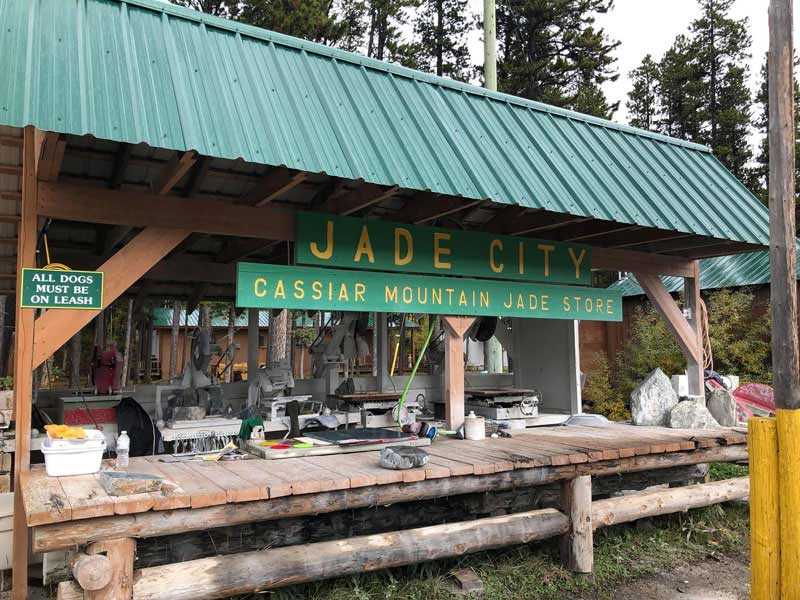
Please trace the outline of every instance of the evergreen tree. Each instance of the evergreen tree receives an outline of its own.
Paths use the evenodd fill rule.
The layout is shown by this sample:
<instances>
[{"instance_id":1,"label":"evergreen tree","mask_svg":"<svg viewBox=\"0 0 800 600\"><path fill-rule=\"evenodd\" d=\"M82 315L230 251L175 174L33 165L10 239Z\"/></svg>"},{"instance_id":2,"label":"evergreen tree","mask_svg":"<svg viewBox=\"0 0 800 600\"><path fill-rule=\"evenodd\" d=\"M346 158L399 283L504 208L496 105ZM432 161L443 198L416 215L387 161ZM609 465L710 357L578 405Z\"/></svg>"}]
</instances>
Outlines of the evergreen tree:
<instances>
[{"instance_id":1,"label":"evergreen tree","mask_svg":"<svg viewBox=\"0 0 800 600\"><path fill-rule=\"evenodd\" d=\"M413 29L418 40L412 47L412 61L405 61L410 66L461 81L468 81L471 74L469 50L467 46L467 35L474 26L474 20L467 15L468 0L423 0Z\"/></svg>"},{"instance_id":2,"label":"evergreen tree","mask_svg":"<svg viewBox=\"0 0 800 600\"><path fill-rule=\"evenodd\" d=\"M685 35L680 35L676 39L671 48L666 52L659 65L660 76L657 88L661 110L658 129L668 135L694 141L699 141L702 124L700 111L702 106L702 83L699 79L696 65L693 61L693 46Z\"/></svg>"},{"instance_id":3,"label":"evergreen tree","mask_svg":"<svg viewBox=\"0 0 800 600\"><path fill-rule=\"evenodd\" d=\"M721 116L723 111L730 111L731 107L722 103L722 97L725 93L725 100L740 108L742 98L746 96L745 105L750 103L749 91L744 83L747 75L745 64L750 57L749 50L751 39L747 31L747 19L737 20L730 18L729 13L734 0L700 0L701 16L691 23L690 30L692 41L692 59L696 66L697 72L703 83L704 118L706 125L703 135L704 141L715 150L723 145L721 137ZM741 73L730 72L741 69Z\"/></svg>"},{"instance_id":4,"label":"evergreen tree","mask_svg":"<svg viewBox=\"0 0 800 600\"><path fill-rule=\"evenodd\" d=\"M402 40L402 27L406 24L408 17L406 9L417 6L416 0L366 0L365 3L368 22L367 31L367 56L383 60L395 60L399 62L406 62L402 59L408 55L408 49Z\"/></svg>"},{"instance_id":5,"label":"evergreen tree","mask_svg":"<svg viewBox=\"0 0 800 600\"><path fill-rule=\"evenodd\" d=\"M761 137L752 174L753 182L749 185L757 194L765 205L768 204L769 147L768 139L769 117L768 74L766 58L761 69L761 83L755 97L757 108L757 115L755 123L756 128ZM795 76L794 86L795 106L794 124L795 128L795 179L800 183L800 105L797 101L800 97L800 86ZM796 202L800 205L800 186L797 186ZM799 61L795 60L795 65Z\"/></svg>"},{"instance_id":6,"label":"evergreen tree","mask_svg":"<svg viewBox=\"0 0 800 600\"><path fill-rule=\"evenodd\" d=\"M169 0L174 4L194 9L211 15L229 18L234 18L238 15L239 3L237 0Z\"/></svg>"},{"instance_id":7,"label":"evergreen tree","mask_svg":"<svg viewBox=\"0 0 800 600\"><path fill-rule=\"evenodd\" d=\"M312 41L330 44L338 40L341 35L341 24L333 12L331 2L327 0L247 0L242 3L239 19L249 24Z\"/></svg>"},{"instance_id":8,"label":"evergreen tree","mask_svg":"<svg viewBox=\"0 0 800 600\"><path fill-rule=\"evenodd\" d=\"M609 40L604 30L595 28L595 15L606 13L612 6L614 0L499 0L497 18L499 52L498 69L498 87L502 91L559 106L587 111L600 116L608 116L616 107L609 107L601 91L602 83L618 78L614 70L613 52L620 43Z\"/></svg>"},{"instance_id":9,"label":"evergreen tree","mask_svg":"<svg viewBox=\"0 0 800 600\"><path fill-rule=\"evenodd\" d=\"M628 95L626 105L629 115L629 122L631 126L651 131L656 131L658 126L657 120L659 113L658 96L659 74L659 65L653 60L652 55L647 54L642 61L641 65L630 72L629 76L632 82L632 88Z\"/></svg>"}]
</instances>

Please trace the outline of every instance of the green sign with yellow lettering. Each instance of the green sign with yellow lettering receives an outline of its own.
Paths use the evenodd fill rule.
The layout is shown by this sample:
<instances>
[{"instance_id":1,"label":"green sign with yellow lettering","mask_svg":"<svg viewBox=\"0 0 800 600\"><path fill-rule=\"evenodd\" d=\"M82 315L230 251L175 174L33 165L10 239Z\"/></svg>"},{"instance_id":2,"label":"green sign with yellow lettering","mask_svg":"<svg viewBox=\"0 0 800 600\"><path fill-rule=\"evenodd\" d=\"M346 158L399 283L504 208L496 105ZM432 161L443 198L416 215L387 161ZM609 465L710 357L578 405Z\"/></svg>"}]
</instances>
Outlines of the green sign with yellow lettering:
<instances>
[{"instance_id":1,"label":"green sign with yellow lettering","mask_svg":"<svg viewBox=\"0 0 800 600\"><path fill-rule=\"evenodd\" d=\"M503 316L608 321L622 321L622 292L596 288L536 283L412 275L399 276L393 273L375 272L251 263L239 263L237 277L237 306L245 308L282 308L311 310L366 311L484 316Z\"/></svg>"},{"instance_id":2,"label":"green sign with yellow lettering","mask_svg":"<svg viewBox=\"0 0 800 600\"><path fill-rule=\"evenodd\" d=\"M308 212L298 212L294 262L301 264L344 268L485 278L585 285L591 285L591 265L590 246L500 235L481 232L414 226L383 221L373 221Z\"/></svg>"}]
</instances>

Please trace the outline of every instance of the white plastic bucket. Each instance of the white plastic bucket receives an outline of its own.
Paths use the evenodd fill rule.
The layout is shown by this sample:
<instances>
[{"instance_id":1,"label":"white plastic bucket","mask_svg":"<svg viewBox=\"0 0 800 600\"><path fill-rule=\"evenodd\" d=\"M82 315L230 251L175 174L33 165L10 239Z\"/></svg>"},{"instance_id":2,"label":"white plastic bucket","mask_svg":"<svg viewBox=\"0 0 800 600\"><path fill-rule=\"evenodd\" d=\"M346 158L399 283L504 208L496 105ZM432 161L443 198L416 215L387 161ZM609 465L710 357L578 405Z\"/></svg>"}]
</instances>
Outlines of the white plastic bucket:
<instances>
[{"instance_id":1,"label":"white plastic bucket","mask_svg":"<svg viewBox=\"0 0 800 600\"><path fill-rule=\"evenodd\" d=\"M476 441L485 439L485 421L484 417L475 415L472 410L469 415L464 420L464 436L467 440Z\"/></svg>"},{"instance_id":2,"label":"white plastic bucket","mask_svg":"<svg viewBox=\"0 0 800 600\"><path fill-rule=\"evenodd\" d=\"M45 458L46 473L50 476L64 476L90 474L97 472L100 468L103 454L106 448L106 442L102 432L95 430L86 430L87 438L83 440L66 440L45 438L41 450Z\"/></svg>"}]
</instances>

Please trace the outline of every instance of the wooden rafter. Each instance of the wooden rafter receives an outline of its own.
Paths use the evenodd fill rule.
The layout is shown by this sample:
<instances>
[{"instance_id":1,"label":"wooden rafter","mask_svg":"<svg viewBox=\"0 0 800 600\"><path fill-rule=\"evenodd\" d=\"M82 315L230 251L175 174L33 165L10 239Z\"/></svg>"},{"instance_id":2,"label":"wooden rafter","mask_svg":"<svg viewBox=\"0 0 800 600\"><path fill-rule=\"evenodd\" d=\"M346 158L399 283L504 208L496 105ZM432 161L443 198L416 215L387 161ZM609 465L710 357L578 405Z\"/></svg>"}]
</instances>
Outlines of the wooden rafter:
<instances>
[{"instance_id":1,"label":"wooden rafter","mask_svg":"<svg viewBox=\"0 0 800 600\"><path fill-rule=\"evenodd\" d=\"M519 222L521 218L525 218L529 213L529 209L525 207L517 205L513 205L498 210L495 214L484 226L484 230L496 233L505 234L513 229Z\"/></svg>"},{"instance_id":2,"label":"wooden rafter","mask_svg":"<svg viewBox=\"0 0 800 600\"><path fill-rule=\"evenodd\" d=\"M148 271L178 244L191 233L191 229L167 229L150 227L145 229L98 269L105 273L103 293L105 306L110 304ZM58 311L48 311L36 321L33 352L33 368L37 367L64 344L78 331L101 312L97 310L77 310L65 309Z\"/></svg>"},{"instance_id":3,"label":"wooden rafter","mask_svg":"<svg viewBox=\"0 0 800 600\"><path fill-rule=\"evenodd\" d=\"M721 240L713 238L697 236L690 236L692 237L660 241L651 243L641 248L649 252L670 253L676 253L699 248L703 248L720 244ZM724 242L727 244L733 242Z\"/></svg>"},{"instance_id":4,"label":"wooden rafter","mask_svg":"<svg viewBox=\"0 0 800 600\"><path fill-rule=\"evenodd\" d=\"M648 228L635 231L631 231L602 238L596 241L605 246L622 249L627 248L633 248L658 242L672 241L694 236L691 234L678 232L653 230Z\"/></svg>"},{"instance_id":5,"label":"wooden rafter","mask_svg":"<svg viewBox=\"0 0 800 600\"><path fill-rule=\"evenodd\" d=\"M287 193L305 181L308 177L308 173L301 171L294 171L282 166L272 170L263 177L242 199L242 203L252 206L258 207L266 205L275 199Z\"/></svg>"},{"instance_id":6,"label":"wooden rafter","mask_svg":"<svg viewBox=\"0 0 800 600\"><path fill-rule=\"evenodd\" d=\"M166 197L151 193L125 190L107 190L99 193L96 187L62 183L56 186L49 183L39 183L39 209L42 215L58 219L135 227L155 227L178 228L200 233L279 240L293 240L295 216L291 211L271 206L257 208L234 204L230 202L203 197L190 199L173 196ZM119 210L122 205L126 210Z\"/></svg>"},{"instance_id":7,"label":"wooden rafter","mask_svg":"<svg viewBox=\"0 0 800 600\"><path fill-rule=\"evenodd\" d=\"M4 191L0 193L0 200L6 200L17 201L21 200L22 195L21 192L14 192Z\"/></svg>"},{"instance_id":8,"label":"wooden rafter","mask_svg":"<svg viewBox=\"0 0 800 600\"><path fill-rule=\"evenodd\" d=\"M36 168L38 181L54 181L58 179L66 148L66 141L63 135L53 132L44 132L37 130L36 135L40 138L36 142L41 145L40 153L37 159Z\"/></svg>"},{"instance_id":9,"label":"wooden rafter","mask_svg":"<svg viewBox=\"0 0 800 600\"><path fill-rule=\"evenodd\" d=\"M557 236L559 240L567 242L579 242L592 239L610 234L628 231L637 227L636 225L624 224L602 221L596 221L578 224L560 229Z\"/></svg>"},{"instance_id":10,"label":"wooden rafter","mask_svg":"<svg viewBox=\"0 0 800 600\"><path fill-rule=\"evenodd\" d=\"M279 243L279 242L252 238L241 240L231 240L226 243L222 250L216 258L216 262L221 263L232 263L243 259L259 251Z\"/></svg>"},{"instance_id":11,"label":"wooden rafter","mask_svg":"<svg viewBox=\"0 0 800 600\"><path fill-rule=\"evenodd\" d=\"M20 165L0 165L0 175L22 176L23 167Z\"/></svg>"},{"instance_id":12,"label":"wooden rafter","mask_svg":"<svg viewBox=\"0 0 800 600\"><path fill-rule=\"evenodd\" d=\"M321 208L320 211L341 215L351 215L383 201L397 194L400 190L399 186L386 187L373 184L363 184L354 190L348 190L342 189L338 190L327 199Z\"/></svg>"},{"instance_id":13,"label":"wooden rafter","mask_svg":"<svg viewBox=\"0 0 800 600\"><path fill-rule=\"evenodd\" d=\"M22 147L23 143L23 137L14 136L6 135L0 135L0 146L15 147Z\"/></svg>"},{"instance_id":14,"label":"wooden rafter","mask_svg":"<svg viewBox=\"0 0 800 600\"><path fill-rule=\"evenodd\" d=\"M421 225L442 217L449 216L480 205L482 201L449 196L444 196L431 192L424 192L408 200L401 212L401 220L412 224Z\"/></svg>"},{"instance_id":15,"label":"wooden rafter","mask_svg":"<svg viewBox=\"0 0 800 600\"><path fill-rule=\"evenodd\" d=\"M114 158L111 177L109 181L109 187L113 189L119 188L123 183L126 171L130 161L132 148L131 144L126 143L120 143Z\"/></svg>"},{"instance_id":16,"label":"wooden rafter","mask_svg":"<svg viewBox=\"0 0 800 600\"><path fill-rule=\"evenodd\" d=\"M167 194L186 174L194 165L197 161L198 157L197 151L192 150L182 153L176 152L163 168L153 186L154 192L158 194Z\"/></svg>"},{"instance_id":17,"label":"wooden rafter","mask_svg":"<svg viewBox=\"0 0 800 600\"><path fill-rule=\"evenodd\" d=\"M199 190L209 173L213 158L208 156L201 156L197 162L191 170L188 181L182 192L183 197L191 197L198 193Z\"/></svg>"}]
</instances>

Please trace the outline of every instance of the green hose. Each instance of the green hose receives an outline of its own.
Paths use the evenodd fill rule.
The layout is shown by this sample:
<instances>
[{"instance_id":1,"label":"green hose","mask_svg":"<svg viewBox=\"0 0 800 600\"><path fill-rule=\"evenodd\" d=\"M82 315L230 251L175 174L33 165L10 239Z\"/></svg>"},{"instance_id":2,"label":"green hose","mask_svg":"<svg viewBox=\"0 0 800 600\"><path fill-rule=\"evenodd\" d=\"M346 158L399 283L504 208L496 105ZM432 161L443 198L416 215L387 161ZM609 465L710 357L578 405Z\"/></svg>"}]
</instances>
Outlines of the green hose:
<instances>
[{"instance_id":1,"label":"green hose","mask_svg":"<svg viewBox=\"0 0 800 600\"><path fill-rule=\"evenodd\" d=\"M433 331L433 323L431 323L427 337L417 357L417 359L410 375L405 385L402 393L397 405L398 409L397 416L397 421L398 425L402 425L401 420L402 409L404 404L405 399L427 348L431 339Z\"/></svg>"}]
</instances>

